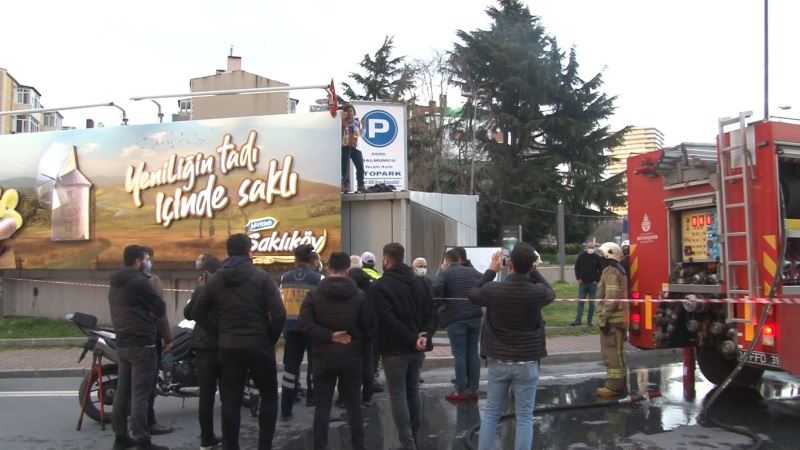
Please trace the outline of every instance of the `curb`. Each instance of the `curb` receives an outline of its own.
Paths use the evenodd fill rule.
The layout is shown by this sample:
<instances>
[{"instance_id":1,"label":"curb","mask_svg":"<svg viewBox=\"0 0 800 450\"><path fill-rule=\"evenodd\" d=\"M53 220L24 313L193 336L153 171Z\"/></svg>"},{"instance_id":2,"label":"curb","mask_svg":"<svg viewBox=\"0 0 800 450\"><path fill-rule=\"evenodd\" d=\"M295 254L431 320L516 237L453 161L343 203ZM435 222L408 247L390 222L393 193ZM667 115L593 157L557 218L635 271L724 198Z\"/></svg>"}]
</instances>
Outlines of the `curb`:
<instances>
[{"instance_id":1,"label":"curb","mask_svg":"<svg viewBox=\"0 0 800 450\"><path fill-rule=\"evenodd\" d=\"M635 349L625 351L628 366L647 364L664 364L680 362L682 358L681 349L671 349L658 349L646 351ZM21 378L83 377L89 368L68 368L66 369L40 369L18 370L0 370L0 379ZM592 351L588 352L566 352L550 354L542 360L544 365L563 365L579 363L602 362L602 356L600 352ZM432 369L449 368L453 366L453 359L450 355L445 357L426 357L423 369ZM302 374L306 369L306 363L302 363L300 370ZM277 368L279 372L283 370L283 363L278 363Z\"/></svg>"},{"instance_id":2,"label":"curb","mask_svg":"<svg viewBox=\"0 0 800 450\"><path fill-rule=\"evenodd\" d=\"M66 346L73 347L82 347L87 340L87 337L75 337L73 338L33 338L11 339L0 339L0 346L7 347L19 347L23 348L34 347L62 347Z\"/></svg>"}]
</instances>

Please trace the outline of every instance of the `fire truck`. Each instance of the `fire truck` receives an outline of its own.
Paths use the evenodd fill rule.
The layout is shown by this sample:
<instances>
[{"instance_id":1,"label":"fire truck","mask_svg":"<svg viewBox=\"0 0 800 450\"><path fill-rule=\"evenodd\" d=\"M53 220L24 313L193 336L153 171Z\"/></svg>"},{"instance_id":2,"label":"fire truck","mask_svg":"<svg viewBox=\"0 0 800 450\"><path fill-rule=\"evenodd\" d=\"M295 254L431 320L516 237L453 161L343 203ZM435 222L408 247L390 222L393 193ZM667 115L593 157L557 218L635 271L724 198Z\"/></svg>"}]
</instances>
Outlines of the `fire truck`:
<instances>
[{"instance_id":1,"label":"fire truck","mask_svg":"<svg viewBox=\"0 0 800 450\"><path fill-rule=\"evenodd\" d=\"M750 113L742 113L737 117L720 119L716 144L687 143L630 157L627 161L630 249L630 343L641 349L694 347L698 366L705 378L715 384L721 384L743 358L748 359L733 385L748 385L758 381L765 370L779 370L800 376L800 199L800 124L768 121L747 122ZM765 307L768 312L764 319L760 335L756 335Z\"/></svg>"}]
</instances>

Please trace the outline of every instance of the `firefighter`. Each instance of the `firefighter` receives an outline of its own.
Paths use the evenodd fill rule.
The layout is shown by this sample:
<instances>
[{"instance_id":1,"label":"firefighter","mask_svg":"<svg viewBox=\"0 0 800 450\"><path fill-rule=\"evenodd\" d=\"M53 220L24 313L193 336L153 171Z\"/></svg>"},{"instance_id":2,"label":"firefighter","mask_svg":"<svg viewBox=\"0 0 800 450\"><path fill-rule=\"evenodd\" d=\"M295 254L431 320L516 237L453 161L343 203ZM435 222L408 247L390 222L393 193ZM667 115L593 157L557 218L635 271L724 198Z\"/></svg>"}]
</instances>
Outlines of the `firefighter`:
<instances>
[{"instance_id":1,"label":"firefighter","mask_svg":"<svg viewBox=\"0 0 800 450\"><path fill-rule=\"evenodd\" d=\"M599 313L601 328L601 351L604 363L607 368L607 379L605 385L596 390L596 394L601 397L613 397L627 394L626 369L623 351L623 346L628 323L628 305L623 301L618 300L628 298L627 285L627 276L620 263L623 257L622 250L616 243L606 242L600 246L599 250L602 257L604 266L598 287L598 296L600 300Z\"/></svg>"}]
</instances>

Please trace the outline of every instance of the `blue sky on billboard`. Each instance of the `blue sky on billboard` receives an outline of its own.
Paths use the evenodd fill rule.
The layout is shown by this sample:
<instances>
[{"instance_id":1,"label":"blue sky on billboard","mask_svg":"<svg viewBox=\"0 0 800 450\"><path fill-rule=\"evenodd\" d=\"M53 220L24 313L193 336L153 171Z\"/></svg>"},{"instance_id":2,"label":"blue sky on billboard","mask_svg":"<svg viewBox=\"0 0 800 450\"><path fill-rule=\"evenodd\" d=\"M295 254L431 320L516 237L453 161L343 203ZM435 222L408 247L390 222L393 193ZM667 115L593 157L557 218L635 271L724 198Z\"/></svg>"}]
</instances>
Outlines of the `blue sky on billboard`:
<instances>
[{"instance_id":1,"label":"blue sky on billboard","mask_svg":"<svg viewBox=\"0 0 800 450\"><path fill-rule=\"evenodd\" d=\"M258 1L143 1L123 6L99 0L76 2L45 0L37 3L35 19L27 19L22 11L0 28L0 65L24 84L35 86L41 92L44 106L61 106L116 101L127 110L132 124L157 122L155 107L151 102L129 102L130 96L188 92L189 79L213 74L216 68L223 68L231 45L247 71L294 85L325 84L332 78L339 84L354 70L365 53L375 52L386 34L395 36L396 56L426 58L435 50L452 50L456 30L487 29L489 21L484 8L494 3L487 0L390 1L380 0L350 0L346 2L310 0L301 4L292 0ZM684 141L711 142L715 138L717 118L752 109L756 118L763 116L763 0L611 0L532 0L527 3L564 50L576 46L582 76L587 79L603 70L605 93L618 96L616 115L609 122L614 129L631 124L657 127L665 133L667 145ZM795 20L800 16L800 1L772 1L770 7L770 108L773 115L800 116L800 90L796 89ZM114 127L122 121L119 111L112 109L64 111L65 124L82 127L87 117ZM301 100L298 110L303 112L322 95L321 91L291 94ZM177 99L160 100L166 114L177 112ZM451 104L464 101L454 88L448 92ZM779 110L778 106L794 106L793 110Z\"/></svg>"}]
</instances>

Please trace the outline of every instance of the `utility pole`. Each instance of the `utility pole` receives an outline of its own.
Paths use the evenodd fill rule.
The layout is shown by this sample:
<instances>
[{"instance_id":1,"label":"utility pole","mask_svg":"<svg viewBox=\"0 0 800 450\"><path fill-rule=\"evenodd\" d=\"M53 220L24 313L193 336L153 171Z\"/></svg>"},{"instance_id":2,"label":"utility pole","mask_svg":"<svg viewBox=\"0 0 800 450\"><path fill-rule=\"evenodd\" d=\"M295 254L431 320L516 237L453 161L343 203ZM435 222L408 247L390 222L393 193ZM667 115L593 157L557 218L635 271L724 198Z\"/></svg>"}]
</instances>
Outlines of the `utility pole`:
<instances>
[{"instance_id":1,"label":"utility pole","mask_svg":"<svg viewBox=\"0 0 800 450\"><path fill-rule=\"evenodd\" d=\"M560 200L557 209L557 225L558 247L558 261L560 269L559 271L560 281L565 281L565 234L564 211L564 205Z\"/></svg>"}]
</instances>

